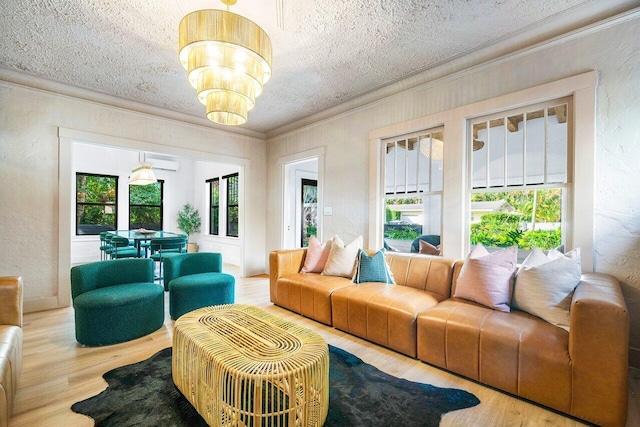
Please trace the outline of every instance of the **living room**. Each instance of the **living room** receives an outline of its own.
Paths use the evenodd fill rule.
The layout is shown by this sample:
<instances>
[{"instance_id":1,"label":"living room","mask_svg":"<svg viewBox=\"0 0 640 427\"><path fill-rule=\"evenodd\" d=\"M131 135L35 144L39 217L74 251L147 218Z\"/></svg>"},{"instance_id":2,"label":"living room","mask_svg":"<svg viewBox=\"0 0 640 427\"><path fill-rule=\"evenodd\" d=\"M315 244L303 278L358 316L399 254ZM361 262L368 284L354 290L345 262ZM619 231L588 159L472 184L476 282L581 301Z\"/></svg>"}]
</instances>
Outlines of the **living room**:
<instances>
[{"instance_id":1,"label":"living room","mask_svg":"<svg viewBox=\"0 0 640 427\"><path fill-rule=\"evenodd\" d=\"M244 175L244 202L238 277L246 281L247 300L259 306L271 306L259 287L268 288L267 280L250 278L267 273L269 252L283 248L284 218L283 164L317 157L322 214L318 238L324 241L337 234L347 243L362 235L365 248L378 249L383 245L380 218L378 148L382 139L437 126L445 125L445 190L448 195L443 201L442 242L443 256L463 260L469 252L466 172L466 119L572 94L575 113L592 124L574 135L576 145L575 164L587 184L574 187L575 245L583 250L583 269L614 275L620 282L630 316L629 365L640 369L640 274L637 266L640 187L636 186L640 125L636 119L639 107L640 65L637 53L640 28L640 12L636 1L594 2L579 2L576 8L493 40L487 45L434 64L380 88L361 88L307 115L286 117L258 116L279 71L274 63L274 81L267 83L246 126L231 129L209 125L203 111L200 117L127 99L125 94L67 84L36 76L40 66L27 54L20 63L0 59L0 135L1 229L4 240L0 274L24 276L25 355L43 353L62 346L54 353L72 365L80 348L73 347L73 312L57 312L70 304L69 275L73 231L72 146L78 142L237 165ZM114 367L144 359L171 343L166 336L151 335L142 349L127 345L102 348L90 363L99 366L86 384L82 372L62 379L53 391L72 386L89 390L84 399L106 387L99 375ZM334 344L372 362L378 359L398 376L411 374L419 362L279 309L273 308L278 314L318 329ZM37 381L37 370L25 371L18 385L16 425L39 425L54 413L71 422L82 418L68 409L72 402L57 402L50 413L38 400L46 402L47 390L21 395ZM558 425L578 422L487 388L480 400L495 399L525 414L491 418L488 411L473 408L498 424L520 420L534 425L542 417L552 417ZM430 367L426 382L471 389L476 395L482 387ZM453 413L444 417L442 426L475 419ZM182 73L180 87L187 97L196 98ZM277 95L295 105L296 95L281 88ZM167 54L167 61L177 61L175 49ZM321 84L331 86L333 77L330 73ZM31 362L47 366L43 356ZM172 330L172 322L166 321L165 335ZM3 51L9 48L10 38L4 38ZM499 406L493 406L494 411L507 412ZM531 8L539 2L523 2ZM202 243L207 236L195 236ZM59 337L48 343L46 337Z\"/></svg>"}]
</instances>

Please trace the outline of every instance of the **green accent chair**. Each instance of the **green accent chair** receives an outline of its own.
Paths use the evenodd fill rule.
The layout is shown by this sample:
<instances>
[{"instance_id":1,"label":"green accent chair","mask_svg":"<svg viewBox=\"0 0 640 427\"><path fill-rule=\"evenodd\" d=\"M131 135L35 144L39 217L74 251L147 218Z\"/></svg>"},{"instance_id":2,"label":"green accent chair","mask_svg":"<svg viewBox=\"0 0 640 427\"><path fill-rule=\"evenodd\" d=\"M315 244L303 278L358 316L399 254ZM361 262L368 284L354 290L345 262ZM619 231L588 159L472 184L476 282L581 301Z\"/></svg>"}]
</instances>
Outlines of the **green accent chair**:
<instances>
[{"instance_id":1,"label":"green accent chair","mask_svg":"<svg viewBox=\"0 0 640 427\"><path fill-rule=\"evenodd\" d=\"M169 302L170 316L174 320L186 313L207 306L233 303L235 298L235 277L222 272L222 258L221 253L201 252L195 253L182 254L164 259L164 279L165 287L169 292Z\"/></svg>"},{"instance_id":2,"label":"green accent chair","mask_svg":"<svg viewBox=\"0 0 640 427\"><path fill-rule=\"evenodd\" d=\"M129 341L149 334L160 328L164 322L164 288L154 282L154 265L152 260L141 258L126 259L100 261L72 267L70 275L73 305L75 312L75 326L76 340L81 344L89 346L100 346Z\"/></svg>"}]
</instances>

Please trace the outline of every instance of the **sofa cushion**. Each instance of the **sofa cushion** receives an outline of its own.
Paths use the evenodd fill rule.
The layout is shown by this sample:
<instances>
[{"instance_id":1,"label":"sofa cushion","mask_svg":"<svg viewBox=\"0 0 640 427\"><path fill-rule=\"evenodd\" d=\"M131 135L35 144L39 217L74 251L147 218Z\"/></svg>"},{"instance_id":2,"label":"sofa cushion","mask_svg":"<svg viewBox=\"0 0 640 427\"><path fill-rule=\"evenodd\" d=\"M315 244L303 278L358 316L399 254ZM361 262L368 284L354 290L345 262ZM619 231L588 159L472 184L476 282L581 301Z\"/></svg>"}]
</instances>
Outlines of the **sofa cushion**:
<instances>
[{"instance_id":1,"label":"sofa cushion","mask_svg":"<svg viewBox=\"0 0 640 427\"><path fill-rule=\"evenodd\" d=\"M381 345L385 346L412 357L416 357L416 317L418 313L434 306L443 299L440 295L406 286L392 285L381 283L365 283L335 290L331 297L333 316L333 326Z\"/></svg>"},{"instance_id":2,"label":"sofa cushion","mask_svg":"<svg viewBox=\"0 0 640 427\"><path fill-rule=\"evenodd\" d=\"M581 279L581 268L579 250L575 249L566 255L552 249L546 256L541 250L536 248L526 258L518 271L514 287L512 306L516 309L527 312L563 329L569 331L569 316L572 297L574 291Z\"/></svg>"},{"instance_id":3,"label":"sofa cushion","mask_svg":"<svg viewBox=\"0 0 640 427\"><path fill-rule=\"evenodd\" d=\"M463 298L503 312L510 312L510 306L514 274L516 270L517 256L517 247L513 246L490 253L481 244L477 244L465 261L458 277L454 294L458 298Z\"/></svg>"},{"instance_id":4,"label":"sofa cushion","mask_svg":"<svg viewBox=\"0 0 640 427\"><path fill-rule=\"evenodd\" d=\"M572 363L568 350L569 333L529 314L518 311L507 313L493 310L476 303L459 299L449 299L420 314L417 319L417 357L422 360L514 394L566 412L571 411L571 395Z\"/></svg>"},{"instance_id":5,"label":"sofa cushion","mask_svg":"<svg viewBox=\"0 0 640 427\"><path fill-rule=\"evenodd\" d=\"M342 277L326 276L316 274L297 273L281 277L274 284L275 289L273 302L278 305L323 323L330 325L332 324L332 315L330 295L337 289L350 286L357 286L347 279Z\"/></svg>"},{"instance_id":6,"label":"sofa cushion","mask_svg":"<svg viewBox=\"0 0 640 427\"><path fill-rule=\"evenodd\" d=\"M327 261L321 275L346 277L350 279L353 277L356 258L359 250L362 249L363 241L362 236L357 237L354 241L347 245L336 235L332 241L330 252Z\"/></svg>"},{"instance_id":7,"label":"sofa cushion","mask_svg":"<svg viewBox=\"0 0 640 427\"><path fill-rule=\"evenodd\" d=\"M300 272L305 273L321 273L324 268L330 252L332 244L332 240L327 240L323 245L315 236L311 236L307 250L303 266Z\"/></svg>"},{"instance_id":8,"label":"sofa cushion","mask_svg":"<svg viewBox=\"0 0 640 427\"><path fill-rule=\"evenodd\" d=\"M355 273L353 279L353 283L378 282L393 284L394 282L385 258L385 253L381 250L371 255L360 249L356 260Z\"/></svg>"}]
</instances>

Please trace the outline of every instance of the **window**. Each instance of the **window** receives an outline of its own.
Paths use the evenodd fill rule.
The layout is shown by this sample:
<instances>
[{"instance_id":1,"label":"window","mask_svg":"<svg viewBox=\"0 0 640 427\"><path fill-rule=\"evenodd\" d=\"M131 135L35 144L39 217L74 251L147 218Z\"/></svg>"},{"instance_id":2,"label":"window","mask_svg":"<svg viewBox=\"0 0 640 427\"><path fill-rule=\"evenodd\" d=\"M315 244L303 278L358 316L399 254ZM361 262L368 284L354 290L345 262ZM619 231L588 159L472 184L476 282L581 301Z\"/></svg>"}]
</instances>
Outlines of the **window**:
<instances>
[{"instance_id":1,"label":"window","mask_svg":"<svg viewBox=\"0 0 640 427\"><path fill-rule=\"evenodd\" d=\"M419 251L412 243L418 237L427 235L430 242L440 243L443 178L443 128L435 128L382 141L383 156L384 196L385 203L384 246L388 249L404 252Z\"/></svg>"},{"instance_id":2,"label":"window","mask_svg":"<svg viewBox=\"0 0 640 427\"><path fill-rule=\"evenodd\" d=\"M471 120L471 128L469 145L471 153L471 185L470 206L472 219L470 226L470 241L472 245L479 243L489 247L500 247L516 245L520 248L519 262L523 259L527 251L533 248L548 249L559 246L564 243L563 226L570 173L568 155L571 151L570 97L558 100Z\"/></svg>"},{"instance_id":3,"label":"window","mask_svg":"<svg viewBox=\"0 0 640 427\"><path fill-rule=\"evenodd\" d=\"M220 204L220 178L214 178L206 181L209 183L210 203L210 215L209 230L209 234L214 235L219 235L219 226Z\"/></svg>"},{"instance_id":4,"label":"window","mask_svg":"<svg viewBox=\"0 0 640 427\"><path fill-rule=\"evenodd\" d=\"M129 185L129 229L134 229L143 228L151 230L161 230L163 222L163 180L159 180L155 183L144 185Z\"/></svg>"},{"instance_id":5,"label":"window","mask_svg":"<svg viewBox=\"0 0 640 427\"><path fill-rule=\"evenodd\" d=\"M239 196L238 192L239 174L235 172L235 174L225 176L222 178L227 180L227 225L226 236L238 237L238 204Z\"/></svg>"},{"instance_id":6,"label":"window","mask_svg":"<svg viewBox=\"0 0 640 427\"><path fill-rule=\"evenodd\" d=\"M317 236L318 216L317 218L318 203L317 180L302 178L301 181L301 213L301 247L308 247L311 236Z\"/></svg>"},{"instance_id":7,"label":"window","mask_svg":"<svg viewBox=\"0 0 640 427\"><path fill-rule=\"evenodd\" d=\"M118 176L99 175L84 173L76 173L76 235L99 235L101 232L115 230L117 223L117 190Z\"/></svg>"}]
</instances>

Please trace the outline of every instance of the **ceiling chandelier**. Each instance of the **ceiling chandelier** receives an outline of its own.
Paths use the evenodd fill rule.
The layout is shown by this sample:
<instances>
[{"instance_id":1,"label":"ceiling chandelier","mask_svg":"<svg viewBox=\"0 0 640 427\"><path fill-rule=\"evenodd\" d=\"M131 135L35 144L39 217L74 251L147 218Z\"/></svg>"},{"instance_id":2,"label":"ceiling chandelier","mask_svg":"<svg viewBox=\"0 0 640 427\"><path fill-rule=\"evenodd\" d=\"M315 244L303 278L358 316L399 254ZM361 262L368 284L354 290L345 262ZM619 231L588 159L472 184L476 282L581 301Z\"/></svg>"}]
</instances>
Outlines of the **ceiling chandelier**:
<instances>
[{"instance_id":1,"label":"ceiling chandelier","mask_svg":"<svg viewBox=\"0 0 640 427\"><path fill-rule=\"evenodd\" d=\"M246 122L247 112L255 106L255 99L262 91L263 86L271 76L272 47L270 39L264 30L248 19L236 14L229 12L229 6L234 5L237 0L220 0L227 5L227 11L214 9L200 10L187 14L179 23L179 59L185 69L191 86L196 89L198 100L205 105L207 117L214 122L224 125L240 125Z\"/></svg>"}]
</instances>

